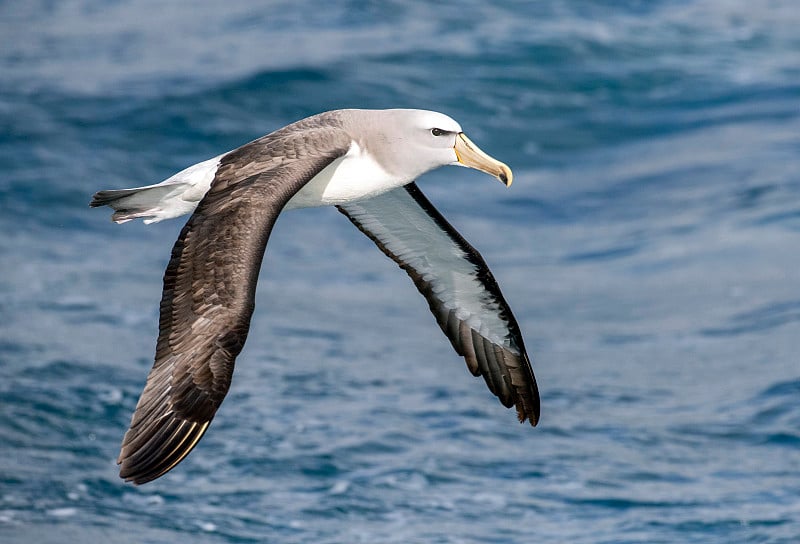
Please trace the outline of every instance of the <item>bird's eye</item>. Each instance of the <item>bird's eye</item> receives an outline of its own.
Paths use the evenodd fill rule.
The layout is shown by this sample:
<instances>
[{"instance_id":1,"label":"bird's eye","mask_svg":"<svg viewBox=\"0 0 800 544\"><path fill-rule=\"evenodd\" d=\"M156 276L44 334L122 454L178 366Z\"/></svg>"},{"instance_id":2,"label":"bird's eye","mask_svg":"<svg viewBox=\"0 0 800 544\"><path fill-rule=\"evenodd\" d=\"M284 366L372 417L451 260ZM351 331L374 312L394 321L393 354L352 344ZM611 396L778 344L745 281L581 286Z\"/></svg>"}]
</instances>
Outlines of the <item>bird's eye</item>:
<instances>
[{"instance_id":1,"label":"bird's eye","mask_svg":"<svg viewBox=\"0 0 800 544\"><path fill-rule=\"evenodd\" d=\"M431 129L431 134L436 137L441 136L447 134L447 131L438 128L435 128Z\"/></svg>"}]
</instances>

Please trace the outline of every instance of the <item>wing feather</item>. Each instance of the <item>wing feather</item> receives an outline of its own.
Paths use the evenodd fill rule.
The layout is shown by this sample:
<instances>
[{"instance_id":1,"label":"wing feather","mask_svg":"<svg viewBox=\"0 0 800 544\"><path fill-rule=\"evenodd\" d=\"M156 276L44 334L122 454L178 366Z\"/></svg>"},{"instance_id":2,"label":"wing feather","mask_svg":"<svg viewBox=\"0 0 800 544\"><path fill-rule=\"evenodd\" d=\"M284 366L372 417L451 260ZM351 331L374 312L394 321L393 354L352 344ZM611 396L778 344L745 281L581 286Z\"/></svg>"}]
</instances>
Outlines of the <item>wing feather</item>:
<instances>
[{"instance_id":1,"label":"wing feather","mask_svg":"<svg viewBox=\"0 0 800 544\"><path fill-rule=\"evenodd\" d=\"M139 485L159 477L179 463L195 446L202 437L229 389L235 360L245 343L254 306L256 282L269 235L278 215L290 198L323 168L347 152L351 139L337 126L310 118L271 134L235 150L222 158L211 187L183 228L174 246L164 277L155 361L123 442L119 458L120 476Z\"/></svg>"},{"instance_id":2,"label":"wing feather","mask_svg":"<svg viewBox=\"0 0 800 544\"><path fill-rule=\"evenodd\" d=\"M516 406L519 420L537 424L540 412L539 392L518 325L491 272L482 257L444 218L413 183L368 200L337 206L341 211L389 257L408 273L417 288L426 299L437 322L457 353L464 357L469 371L476 376L483 376L488 387L506 407Z\"/></svg>"}]
</instances>

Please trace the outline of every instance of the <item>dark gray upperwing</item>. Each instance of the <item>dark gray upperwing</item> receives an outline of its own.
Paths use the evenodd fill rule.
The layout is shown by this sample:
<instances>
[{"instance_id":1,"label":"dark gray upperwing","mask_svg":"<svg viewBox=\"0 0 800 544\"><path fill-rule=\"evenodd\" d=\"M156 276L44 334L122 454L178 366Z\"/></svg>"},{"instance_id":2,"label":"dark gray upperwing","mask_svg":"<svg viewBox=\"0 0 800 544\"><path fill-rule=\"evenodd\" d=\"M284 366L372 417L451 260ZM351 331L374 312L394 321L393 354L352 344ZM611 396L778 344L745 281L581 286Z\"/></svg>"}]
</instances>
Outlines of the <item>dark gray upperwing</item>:
<instances>
[{"instance_id":1,"label":"dark gray upperwing","mask_svg":"<svg viewBox=\"0 0 800 544\"><path fill-rule=\"evenodd\" d=\"M180 233L165 273L155 361L123 442L119 459L121 477L138 484L158 478L179 463L194 447L203 435L229 389L235 359L245 343L254 306L256 284L268 237L279 214L290 198L321 170L348 151L351 138L334 126L300 126L301 132L280 130L244 146L223 157L211 187Z\"/></svg>"},{"instance_id":2,"label":"dark gray upperwing","mask_svg":"<svg viewBox=\"0 0 800 544\"><path fill-rule=\"evenodd\" d=\"M428 303L438 323L458 354L462 355L474 376L482 375L490 389L506 407L516 406L519 420L537 424L540 412L540 400L537 386L518 325L493 276L480 254L453 228L413 183L368 200L337 206L341 211L389 257L405 270Z\"/></svg>"}]
</instances>

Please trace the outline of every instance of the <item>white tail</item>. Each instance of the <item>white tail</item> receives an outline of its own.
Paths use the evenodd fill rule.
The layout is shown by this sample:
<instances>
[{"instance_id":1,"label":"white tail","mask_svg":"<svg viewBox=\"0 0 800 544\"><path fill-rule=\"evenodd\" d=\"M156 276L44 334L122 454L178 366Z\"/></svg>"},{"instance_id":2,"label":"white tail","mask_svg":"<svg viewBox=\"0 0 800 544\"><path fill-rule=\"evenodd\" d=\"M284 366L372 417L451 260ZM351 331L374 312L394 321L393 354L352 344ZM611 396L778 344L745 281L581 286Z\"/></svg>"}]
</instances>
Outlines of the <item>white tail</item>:
<instances>
[{"instance_id":1,"label":"white tail","mask_svg":"<svg viewBox=\"0 0 800 544\"><path fill-rule=\"evenodd\" d=\"M210 187L220 161L221 156L196 164L176 174L159 184L127 189L98 191L94 196L89 205L95 207L107 205L115 210L111 218L115 223L123 223L140 217L148 224L181 216L192 212Z\"/></svg>"}]
</instances>

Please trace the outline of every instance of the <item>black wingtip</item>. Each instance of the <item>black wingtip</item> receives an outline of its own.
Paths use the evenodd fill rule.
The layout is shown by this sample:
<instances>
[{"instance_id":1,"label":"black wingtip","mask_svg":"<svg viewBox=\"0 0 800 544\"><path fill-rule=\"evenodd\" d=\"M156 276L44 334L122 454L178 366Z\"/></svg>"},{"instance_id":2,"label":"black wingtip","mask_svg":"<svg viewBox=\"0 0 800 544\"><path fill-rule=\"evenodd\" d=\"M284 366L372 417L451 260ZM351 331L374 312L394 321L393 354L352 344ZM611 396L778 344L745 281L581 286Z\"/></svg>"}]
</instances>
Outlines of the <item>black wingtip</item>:
<instances>
[{"instance_id":1,"label":"black wingtip","mask_svg":"<svg viewBox=\"0 0 800 544\"><path fill-rule=\"evenodd\" d=\"M192 451L204 434L210 422L196 423L173 418L169 423L156 431L143 443L137 443L126 435L118 462L120 469L119 475L123 479L136 485L141 485L154 480L164 475L176 466Z\"/></svg>"},{"instance_id":2,"label":"black wingtip","mask_svg":"<svg viewBox=\"0 0 800 544\"><path fill-rule=\"evenodd\" d=\"M536 427L540 420L540 403L538 394L536 394L531 405L526 405L526 402L521 399L519 399L516 405L518 419L520 423L524 423L528 421L532 427Z\"/></svg>"},{"instance_id":3,"label":"black wingtip","mask_svg":"<svg viewBox=\"0 0 800 544\"><path fill-rule=\"evenodd\" d=\"M540 400L539 395L537 389L534 399L534 403L532 407L532 411L527 415L527 419L532 427L536 427L540 420Z\"/></svg>"}]
</instances>

